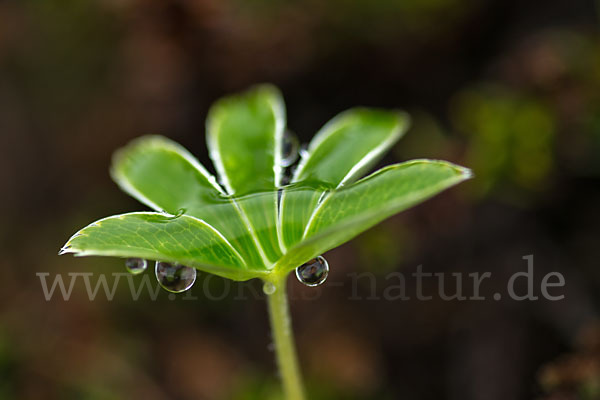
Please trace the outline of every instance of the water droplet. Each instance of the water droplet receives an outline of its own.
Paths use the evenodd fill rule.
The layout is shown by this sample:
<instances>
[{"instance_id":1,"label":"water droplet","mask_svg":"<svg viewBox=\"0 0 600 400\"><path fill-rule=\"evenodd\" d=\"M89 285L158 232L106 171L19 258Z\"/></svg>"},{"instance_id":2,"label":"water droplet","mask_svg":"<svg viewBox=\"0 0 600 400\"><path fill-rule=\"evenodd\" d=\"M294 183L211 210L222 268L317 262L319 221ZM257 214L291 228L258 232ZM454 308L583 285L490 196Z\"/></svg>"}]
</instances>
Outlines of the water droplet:
<instances>
[{"instance_id":1,"label":"water droplet","mask_svg":"<svg viewBox=\"0 0 600 400\"><path fill-rule=\"evenodd\" d=\"M156 261L155 274L160 285L166 290L173 293L180 293L189 289L195 282L197 274L196 269L182 265Z\"/></svg>"},{"instance_id":2,"label":"water droplet","mask_svg":"<svg viewBox=\"0 0 600 400\"><path fill-rule=\"evenodd\" d=\"M327 278L329 270L329 265L325 258L321 256L319 256L296 268L296 275L299 281L304 284L312 287L317 286L323 283Z\"/></svg>"},{"instance_id":3,"label":"water droplet","mask_svg":"<svg viewBox=\"0 0 600 400\"><path fill-rule=\"evenodd\" d=\"M273 283L269 282L265 282L263 286L263 292L267 295L271 295L275 293L276 289L275 285Z\"/></svg>"},{"instance_id":4,"label":"water droplet","mask_svg":"<svg viewBox=\"0 0 600 400\"><path fill-rule=\"evenodd\" d=\"M283 137L282 150L282 154L281 165L284 167L288 167L295 163L298 158L299 141L295 135L290 131L286 130Z\"/></svg>"},{"instance_id":5,"label":"water droplet","mask_svg":"<svg viewBox=\"0 0 600 400\"><path fill-rule=\"evenodd\" d=\"M143 273L147 268L148 263L147 260L140 258L128 258L125 263L126 268L128 272L134 275L137 275Z\"/></svg>"},{"instance_id":6,"label":"water droplet","mask_svg":"<svg viewBox=\"0 0 600 400\"><path fill-rule=\"evenodd\" d=\"M184 208L181 208L177 210L175 214L172 214L166 211L167 210L162 210L161 212L166 218L171 219L175 219L180 217L186 213L184 212L188 211Z\"/></svg>"}]
</instances>

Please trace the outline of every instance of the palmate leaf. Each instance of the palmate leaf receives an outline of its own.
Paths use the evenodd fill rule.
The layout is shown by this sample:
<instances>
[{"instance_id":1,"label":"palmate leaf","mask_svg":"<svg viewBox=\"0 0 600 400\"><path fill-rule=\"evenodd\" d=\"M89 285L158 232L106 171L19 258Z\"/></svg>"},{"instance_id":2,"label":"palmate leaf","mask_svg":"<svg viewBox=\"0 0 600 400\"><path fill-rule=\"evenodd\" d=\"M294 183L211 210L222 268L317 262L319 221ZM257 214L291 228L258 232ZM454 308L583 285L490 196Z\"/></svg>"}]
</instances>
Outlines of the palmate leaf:
<instances>
[{"instance_id":1,"label":"palmate leaf","mask_svg":"<svg viewBox=\"0 0 600 400\"><path fill-rule=\"evenodd\" d=\"M116 153L111 170L113 178L123 190L156 211L124 214L99 220L76 233L60 252L84 256L91 255L146 258L179 263L235 280L243 280L284 274L312 258L349 240L386 218L418 203L470 177L470 170L444 161L416 160L389 166L357 181L403 135L409 119L404 113L362 108L353 109L340 114L324 126L311 142L288 186L282 187L282 138L285 127L285 112L280 94L273 86L261 85L242 94L220 100L210 110L207 122L207 143L222 185L185 149L166 138L155 136L139 138Z\"/></svg>"}]
</instances>

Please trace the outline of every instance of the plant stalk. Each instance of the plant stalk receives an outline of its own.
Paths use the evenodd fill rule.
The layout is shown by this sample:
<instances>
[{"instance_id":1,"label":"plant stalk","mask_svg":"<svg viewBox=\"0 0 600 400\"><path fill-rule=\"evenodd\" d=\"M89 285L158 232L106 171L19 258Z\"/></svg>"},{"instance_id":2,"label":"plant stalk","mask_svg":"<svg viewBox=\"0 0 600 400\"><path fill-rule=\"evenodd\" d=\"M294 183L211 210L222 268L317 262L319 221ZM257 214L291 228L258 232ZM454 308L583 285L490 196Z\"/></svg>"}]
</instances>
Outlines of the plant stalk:
<instances>
[{"instance_id":1,"label":"plant stalk","mask_svg":"<svg viewBox=\"0 0 600 400\"><path fill-rule=\"evenodd\" d=\"M274 286L275 291L271 294L267 294L267 299L269 311L271 327L278 367L285 397L286 400L304 400L305 396L295 348L286 288L287 274L284 274L270 281Z\"/></svg>"}]
</instances>

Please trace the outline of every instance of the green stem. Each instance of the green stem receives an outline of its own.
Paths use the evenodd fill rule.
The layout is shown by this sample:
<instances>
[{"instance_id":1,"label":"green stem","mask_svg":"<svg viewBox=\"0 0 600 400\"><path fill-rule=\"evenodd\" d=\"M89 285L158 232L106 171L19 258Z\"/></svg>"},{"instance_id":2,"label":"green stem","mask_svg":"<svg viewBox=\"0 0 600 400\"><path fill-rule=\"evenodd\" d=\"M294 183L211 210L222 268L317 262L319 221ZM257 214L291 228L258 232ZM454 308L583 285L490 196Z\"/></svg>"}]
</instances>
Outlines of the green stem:
<instances>
[{"instance_id":1,"label":"green stem","mask_svg":"<svg viewBox=\"0 0 600 400\"><path fill-rule=\"evenodd\" d=\"M276 356L285 396L285 400L304 400L305 396L298 364L294 341L286 289L287 273L270 281L267 285L272 284L274 289L273 293L267 295L271 326Z\"/></svg>"}]
</instances>

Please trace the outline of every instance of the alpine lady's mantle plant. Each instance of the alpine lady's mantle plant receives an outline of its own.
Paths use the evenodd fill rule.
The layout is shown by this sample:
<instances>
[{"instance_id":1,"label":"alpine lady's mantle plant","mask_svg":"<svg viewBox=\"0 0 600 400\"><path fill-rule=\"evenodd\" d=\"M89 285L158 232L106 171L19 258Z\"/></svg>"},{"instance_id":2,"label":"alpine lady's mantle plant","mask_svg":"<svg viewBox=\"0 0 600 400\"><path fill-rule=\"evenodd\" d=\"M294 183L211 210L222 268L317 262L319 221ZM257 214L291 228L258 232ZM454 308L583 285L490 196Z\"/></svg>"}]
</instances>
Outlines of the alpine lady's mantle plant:
<instances>
[{"instance_id":1,"label":"alpine lady's mantle plant","mask_svg":"<svg viewBox=\"0 0 600 400\"><path fill-rule=\"evenodd\" d=\"M111 171L112 177L123 190L154 210L121 214L100 219L79 231L68 241L59 254L72 253L78 256L111 256L128 258L128 268L133 272L145 270L146 259L156 260L156 274L163 287L173 291L183 291L193 283L196 269L234 280L263 279L268 301L275 347L286 398L292 400L304 399L291 330L285 283L290 272L307 263L296 275L309 285L319 284L324 278L327 266L321 254L349 240L388 217L412 206L470 177L470 170L444 161L416 160L388 166L360 179L403 134L408 127L408 117L405 113L362 108L357 108L341 113L325 125L312 140L289 178L284 168L292 161L283 154L290 145L286 132L284 103L277 88L261 84L245 93L220 100L210 110L207 122L207 144L219 179L215 179L186 149L163 137L155 136L139 138L115 154Z\"/></svg>"}]
</instances>

